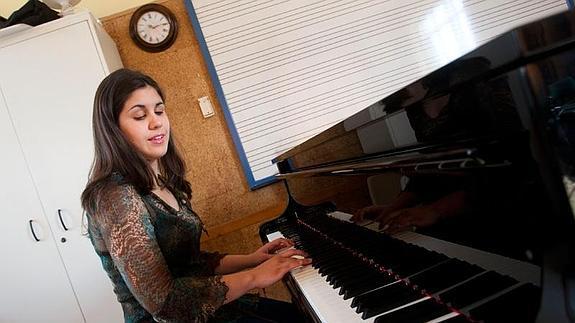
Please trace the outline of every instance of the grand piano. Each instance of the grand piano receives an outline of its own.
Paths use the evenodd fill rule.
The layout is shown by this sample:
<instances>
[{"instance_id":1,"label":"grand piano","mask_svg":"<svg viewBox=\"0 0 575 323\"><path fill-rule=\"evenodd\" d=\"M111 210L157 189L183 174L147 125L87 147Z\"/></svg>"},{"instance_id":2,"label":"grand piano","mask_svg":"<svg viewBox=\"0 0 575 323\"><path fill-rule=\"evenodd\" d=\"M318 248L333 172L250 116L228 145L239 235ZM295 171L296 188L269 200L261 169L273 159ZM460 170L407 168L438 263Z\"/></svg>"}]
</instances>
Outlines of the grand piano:
<instances>
[{"instance_id":1,"label":"grand piano","mask_svg":"<svg viewBox=\"0 0 575 323\"><path fill-rule=\"evenodd\" d=\"M263 243L283 236L294 240L297 247L308 252L313 259L312 265L292 270L285 279L294 301L312 322L575 322L575 257L574 253L575 161L575 13L566 12L512 30L390 95L276 158L280 178L285 182L289 193L289 205L281 216L260 226L260 235ZM349 221L360 210L367 212L361 221Z\"/></svg>"}]
</instances>

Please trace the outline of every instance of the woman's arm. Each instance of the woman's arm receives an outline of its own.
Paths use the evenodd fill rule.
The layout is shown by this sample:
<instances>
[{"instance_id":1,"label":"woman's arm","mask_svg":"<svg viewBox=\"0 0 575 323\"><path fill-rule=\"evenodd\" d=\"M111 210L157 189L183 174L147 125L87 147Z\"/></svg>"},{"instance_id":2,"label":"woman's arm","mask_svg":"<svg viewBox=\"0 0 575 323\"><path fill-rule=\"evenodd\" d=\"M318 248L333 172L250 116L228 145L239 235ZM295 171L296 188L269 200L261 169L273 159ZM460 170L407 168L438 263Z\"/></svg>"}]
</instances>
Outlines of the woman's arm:
<instances>
[{"instance_id":1,"label":"woman's arm","mask_svg":"<svg viewBox=\"0 0 575 323\"><path fill-rule=\"evenodd\" d=\"M278 252L283 249L293 247L293 241L281 238L269 242L252 253L247 255L226 255L221 259L219 264L215 269L215 274L227 274L234 273L257 266L267 260L271 258Z\"/></svg>"}]
</instances>

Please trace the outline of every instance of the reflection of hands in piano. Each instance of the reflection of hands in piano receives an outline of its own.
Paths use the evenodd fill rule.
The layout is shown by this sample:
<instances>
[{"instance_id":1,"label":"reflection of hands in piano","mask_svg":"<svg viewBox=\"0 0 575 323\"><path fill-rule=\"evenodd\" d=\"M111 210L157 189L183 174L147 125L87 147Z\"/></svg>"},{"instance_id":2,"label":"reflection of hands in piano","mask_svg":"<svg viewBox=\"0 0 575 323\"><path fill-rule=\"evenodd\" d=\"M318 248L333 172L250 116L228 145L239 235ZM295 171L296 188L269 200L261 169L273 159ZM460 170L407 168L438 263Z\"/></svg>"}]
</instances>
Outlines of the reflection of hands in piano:
<instances>
[{"instance_id":1,"label":"reflection of hands in piano","mask_svg":"<svg viewBox=\"0 0 575 323\"><path fill-rule=\"evenodd\" d=\"M431 207L427 206L418 206L416 207L406 208L389 213L387 217L380 219L380 229L383 229L386 233L391 234L408 230L414 230L419 227L427 227L437 222L440 218L440 213Z\"/></svg>"},{"instance_id":2,"label":"reflection of hands in piano","mask_svg":"<svg viewBox=\"0 0 575 323\"><path fill-rule=\"evenodd\" d=\"M382 222L387 220L390 214L398 210L406 208L414 205L418 202L415 194L411 192L401 192L390 204L382 205L376 205L367 207L360 209L356 212L354 214L350 220L354 222L359 223L369 220L382 223Z\"/></svg>"},{"instance_id":3,"label":"reflection of hands in piano","mask_svg":"<svg viewBox=\"0 0 575 323\"><path fill-rule=\"evenodd\" d=\"M466 206L467 194L464 190L459 190L451 193L429 204L423 205L419 204L415 194L410 192L402 192L391 204L387 205L370 206L359 210L351 219L353 222L361 222L367 220L371 220L379 223L379 229L389 234L393 234L401 231L414 230L419 227L427 227L433 225L441 219L458 215L464 212Z\"/></svg>"},{"instance_id":4,"label":"reflection of hands in piano","mask_svg":"<svg viewBox=\"0 0 575 323\"><path fill-rule=\"evenodd\" d=\"M294 246L293 241L284 238L280 238L269 242L264 245L251 254L249 255L253 261L254 266L258 265L267 260L273 257L275 254L284 249L290 248Z\"/></svg>"},{"instance_id":5,"label":"reflection of hands in piano","mask_svg":"<svg viewBox=\"0 0 575 323\"><path fill-rule=\"evenodd\" d=\"M379 222L379 229L389 234L393 234L401 231L412 230L418 227L425 227L433 224L438 221L441 215L431 207L427 206L422 206L399 208L395 205L378 205L364 208L355 213L351 220L360 224L365 221L370 220L375 222Z\"/></svg>"},{"instance_id":6,"label":"reflection of hands in piano","mask_svg":"<svg viewBox=\"0 0 575 323\"><path fill-rule=\"evenodd\" d=\"M251 270L254 288L264 288L273 284L283 278L283 276L291 270L295 268L311 264L312 261L304 251L296 249L288 249L273 256L269 259Z\"/></svg>"}]
</instances>

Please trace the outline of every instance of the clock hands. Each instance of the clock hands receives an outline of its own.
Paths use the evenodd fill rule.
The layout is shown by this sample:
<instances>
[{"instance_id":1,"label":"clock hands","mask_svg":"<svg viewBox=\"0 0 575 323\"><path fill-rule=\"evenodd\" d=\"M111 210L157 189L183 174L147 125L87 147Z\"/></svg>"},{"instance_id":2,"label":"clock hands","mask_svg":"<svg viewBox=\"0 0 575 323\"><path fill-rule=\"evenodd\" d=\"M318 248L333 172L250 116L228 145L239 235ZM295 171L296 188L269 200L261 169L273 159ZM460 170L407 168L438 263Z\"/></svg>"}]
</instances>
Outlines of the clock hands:
<instances>
[{"instance_id":1,"label":"clock hands","mask_svg":"<svg viewBox=\"0 0 575 323\"><path fill-rule=\"evenodd\" d=\"M150 24L146 27L153 29L155 29L160 26L168 25L168 23L160 23L162 24L152 25Z\"/></svg>"}]
</instances>

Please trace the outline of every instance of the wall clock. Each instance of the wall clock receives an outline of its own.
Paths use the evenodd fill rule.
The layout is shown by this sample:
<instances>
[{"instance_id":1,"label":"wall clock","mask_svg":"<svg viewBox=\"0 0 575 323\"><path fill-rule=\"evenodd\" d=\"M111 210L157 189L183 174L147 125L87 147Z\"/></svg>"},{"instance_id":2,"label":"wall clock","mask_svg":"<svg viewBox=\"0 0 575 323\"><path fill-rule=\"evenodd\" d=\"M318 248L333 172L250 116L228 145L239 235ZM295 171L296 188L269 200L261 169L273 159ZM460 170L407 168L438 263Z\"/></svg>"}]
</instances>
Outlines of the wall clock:
<instances>
[{"instance_id":1,"label":"wall clock","mask_svg":"<svg viewBox=\"0 0 575 323\"><path fill-rule=\"evenodd\" d=\"M138 8L133 14L131 18L129 28L131 37L137 46L146 51L151 52L160 52L170 47L176 39L178 30L177 20L171 10L159 4L147 4Z\"/></svg>"}]
</instances>

